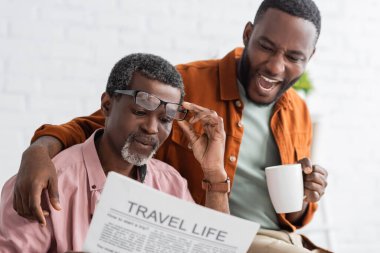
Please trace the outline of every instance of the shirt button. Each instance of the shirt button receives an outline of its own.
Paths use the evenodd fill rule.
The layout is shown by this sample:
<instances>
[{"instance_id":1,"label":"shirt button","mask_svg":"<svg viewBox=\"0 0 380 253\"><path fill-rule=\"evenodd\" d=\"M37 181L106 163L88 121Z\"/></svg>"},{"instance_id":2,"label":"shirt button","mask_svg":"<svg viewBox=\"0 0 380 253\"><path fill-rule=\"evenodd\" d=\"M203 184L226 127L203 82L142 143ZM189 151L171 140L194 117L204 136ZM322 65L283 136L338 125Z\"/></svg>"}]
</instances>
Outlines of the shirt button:
<instances>
[{"instance_id":1,"label":"shirt button","mask_svg":"<svg viewBox=\"0 0 380 253\"><path fill-rule=\"evenodd\" d=\"M236 100L235 103L236 107L238 107L238 108L242 107L242 104L240 100Z\"/></svg>"},{"instance_id":2,"label":"shirt button","mask_svg":"<svg viewBox=\"0 0 380 253\"><path fill-rule=\"evenodd\" d=\"M240 120L237 124L239 128L242 128L243 126L243 124Z\"/></svg>"},{"instance_id":3,"label":"shirt button","mask_svg":"<svg viewBox=\"0 0 380 253\"><path fill-rule=\"evenodd\" d=\"M236 157L232 155L229 157L229 159L231 162L235 162L236 161Z\"/></svg>"},{"instance_id":4,"label":"shirt button","mask_svg":"<svg viewBox=\"0 0 380 253\"><path fill-rule=\"evenodd\" d=\"M96 185L92 185L92 187L91 185L92 189L96 189Z\"/></svg>"}]
</instances>

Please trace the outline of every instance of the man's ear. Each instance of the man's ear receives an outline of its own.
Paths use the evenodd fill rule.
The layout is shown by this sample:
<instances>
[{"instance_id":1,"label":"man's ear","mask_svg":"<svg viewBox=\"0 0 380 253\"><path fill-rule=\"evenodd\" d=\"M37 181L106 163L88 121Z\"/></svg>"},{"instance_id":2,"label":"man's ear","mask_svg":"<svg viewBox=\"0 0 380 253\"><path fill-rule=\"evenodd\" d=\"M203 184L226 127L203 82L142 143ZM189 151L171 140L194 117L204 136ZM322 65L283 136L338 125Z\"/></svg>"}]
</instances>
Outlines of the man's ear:
<instances>
[{"instance_id":1,"label":"man's ear","mask_svg":"<svg viewBox=\"0 0 380 253\"><path fill-rule=\"evenodd\" d=\"M251 22L248 22L245 27L244 29L243 36L243 42L245 47L247 47L249 42L249 40L251 36L254 26Z\"/></svg>"},{"instance_id":2,"label":"man's ear","mask_svg":"<svg viewBox=\"0 0 380 253\"><path fill-rule=\"evenodd\" d=\"M101 109L105 117L108 117L110 114L112 106L112 101L110 95L106 92L104 92L101 97Z\"/></svg>"}]
</instances>

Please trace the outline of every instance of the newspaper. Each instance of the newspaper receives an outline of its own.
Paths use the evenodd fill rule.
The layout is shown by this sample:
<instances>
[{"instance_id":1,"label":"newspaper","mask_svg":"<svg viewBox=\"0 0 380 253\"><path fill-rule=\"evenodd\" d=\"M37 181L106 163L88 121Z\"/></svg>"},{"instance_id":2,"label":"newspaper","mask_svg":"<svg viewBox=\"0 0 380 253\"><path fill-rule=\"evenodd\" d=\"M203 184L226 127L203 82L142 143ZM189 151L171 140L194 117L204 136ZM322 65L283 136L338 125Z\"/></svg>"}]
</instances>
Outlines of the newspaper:
<instances>
[{"instance_id":1,"label":"newspaper","mask_svg":"<svg viewBox=\"0 0 380 253\"><path fill-rule=\"evenodd\" d=\"M108 176L99 202L97 206L84 244L83 251L94 253L99 252L112 252L116 253L133 252L161 252L186 253L190 252L215 253L225 253L246 252L259 228L259 224L222 213L177 198L149 187L136 181L111 171Z\"/></svg>"}]
</instances>

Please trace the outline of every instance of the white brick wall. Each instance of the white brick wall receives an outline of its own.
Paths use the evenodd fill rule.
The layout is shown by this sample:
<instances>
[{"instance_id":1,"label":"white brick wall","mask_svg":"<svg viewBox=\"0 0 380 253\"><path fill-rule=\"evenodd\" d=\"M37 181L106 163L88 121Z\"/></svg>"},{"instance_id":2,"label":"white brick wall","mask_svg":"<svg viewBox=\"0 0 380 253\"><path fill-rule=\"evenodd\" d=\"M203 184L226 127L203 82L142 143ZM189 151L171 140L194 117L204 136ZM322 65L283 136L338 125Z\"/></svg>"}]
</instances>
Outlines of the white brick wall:
<instances>
[{"instance_id":1,"label":"white brick wall","mask_svg":"<svg viewBox=\"0 0 380 253\"><path fill-rule=\"evenodd\" d=\"M2 162L0 185L18 170L21 153L27 146L35 128L45 122L58 124L80 115L86 115L96 110L110 70L115 62L128 53L141 51L162 55L174 64L213 57L220 57L236 46L240 46L243 28L246 22L252 19L260 0L240 0L238 6L236 1L220 0L156 0L0 0L0 158ZM323 245L328 245L338 252L380 252L380 219L378 214L380 210L380 165L380 154L378 150L380 122L380 103L377 97L380 92L380 87L378 83L380 32L379 2L375 0L351 1L345 0L325 1L317 0L323 16L323 27L316 54L309 65L309 71L316 87L308 101L311 110L319 119L316 147L314 160L327 168L330 173L330 184L320 211L313 223L303 231Z\"/></svg>"}]
</instances>

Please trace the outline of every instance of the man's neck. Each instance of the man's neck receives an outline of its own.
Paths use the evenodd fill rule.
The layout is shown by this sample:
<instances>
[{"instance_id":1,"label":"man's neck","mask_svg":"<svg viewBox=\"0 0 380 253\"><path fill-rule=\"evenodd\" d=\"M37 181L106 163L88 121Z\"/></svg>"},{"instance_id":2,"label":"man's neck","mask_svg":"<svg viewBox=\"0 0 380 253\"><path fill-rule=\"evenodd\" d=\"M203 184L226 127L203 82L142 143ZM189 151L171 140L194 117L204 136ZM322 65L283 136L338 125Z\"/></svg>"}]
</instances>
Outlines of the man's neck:
<instances>
[{"instance_id":1,"label":"man's neck","mask_svg":"<svg viewBox=\"0 0 380 253\"><path fill-rule=\"evenodd\" d=\"M118 173L129 177L137 180L137 171L134 165L131 164L122 159L120 153L115 152L112 148L103 132L104 131L100 131L95 138L95 145L99 159L103 169L104 173L107 175L109 171L113 171Z\"/></svg>"}]
</instances>

